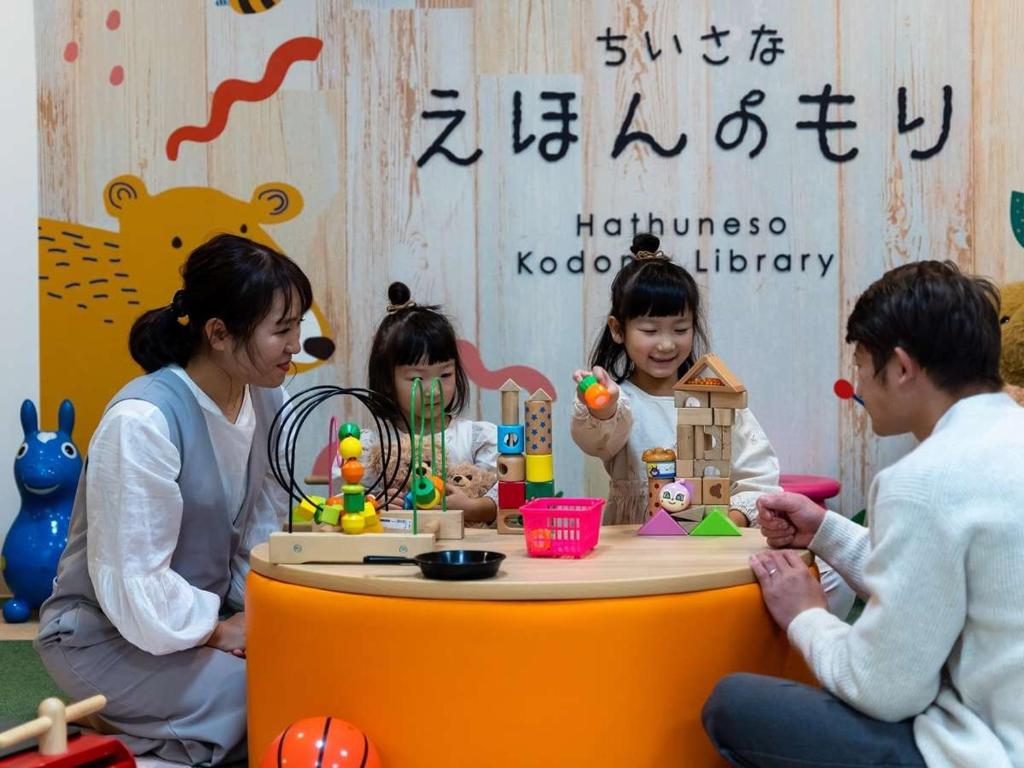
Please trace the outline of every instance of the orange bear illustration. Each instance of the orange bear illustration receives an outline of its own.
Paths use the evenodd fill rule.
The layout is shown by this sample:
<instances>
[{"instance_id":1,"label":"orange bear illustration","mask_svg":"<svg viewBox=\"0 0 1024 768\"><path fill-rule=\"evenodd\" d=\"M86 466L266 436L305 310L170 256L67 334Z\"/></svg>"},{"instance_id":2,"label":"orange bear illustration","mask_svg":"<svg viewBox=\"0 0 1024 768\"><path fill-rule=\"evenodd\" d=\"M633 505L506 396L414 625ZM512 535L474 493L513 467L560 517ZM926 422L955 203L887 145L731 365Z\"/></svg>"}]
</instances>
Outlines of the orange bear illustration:
<instances>
[{"instance_id":1,"label":"orange bear illustration","mask_svg":"<svg viewBox=\"0 0 1024 768\"><path fill-rule=\"evenodd\" d=\"M119 220L119 233L41 217L39 225L41 411L54 411L65 397L74 402L82 443L87 443L108 401L124 383L142 372L128 353L128 334L134 320L145 310L168 304L181 283L180 269L192 249L216 233L235 232L280 250L262 226L292 220L302 209L303 201L298 189L277 181L257 186L248 203L208 187L181 187L150 195L141 179L128 174L111 180L103 191L106 210ZM333 354L335 346L323 312L315 303L302 324L303 351L295 359L297 373L316 367Z\"/></svg>"}]
</instances>

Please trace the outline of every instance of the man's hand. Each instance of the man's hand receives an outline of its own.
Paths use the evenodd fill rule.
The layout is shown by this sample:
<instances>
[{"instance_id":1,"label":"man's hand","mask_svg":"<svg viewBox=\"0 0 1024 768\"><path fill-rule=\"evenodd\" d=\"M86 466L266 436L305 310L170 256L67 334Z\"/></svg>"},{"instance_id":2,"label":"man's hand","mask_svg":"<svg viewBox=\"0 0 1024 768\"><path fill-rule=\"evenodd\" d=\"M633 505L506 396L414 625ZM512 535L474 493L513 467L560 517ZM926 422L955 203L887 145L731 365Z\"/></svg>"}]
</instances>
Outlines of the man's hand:
<instances>
[{"instance_id":1,"label":"man's hand","mask_svg":"<svg viewBox=\"0 0 1024 768\"><path fill-rule=\"evenodd\" d=\"M782 492L763 495L757 498L758 520L760 528L768 543L773 548L806 548L817 532L826 514L826 510L820 507L807 497L799 494Z\"/></svg>"},{"instance_id":2,"label":"man's hand","mask_svg":"<svg viewBox=\"0 0 1024 768\"><path fill-rule=\"evenodd\" d=\"M750 565L761 586L763 599L774 620L782 629L787 630L793 619L805 610L818 607L827 608L827 602L821 585L797 553L787 550L762 552L751 557Z\"/></svg>"}]
</instances>

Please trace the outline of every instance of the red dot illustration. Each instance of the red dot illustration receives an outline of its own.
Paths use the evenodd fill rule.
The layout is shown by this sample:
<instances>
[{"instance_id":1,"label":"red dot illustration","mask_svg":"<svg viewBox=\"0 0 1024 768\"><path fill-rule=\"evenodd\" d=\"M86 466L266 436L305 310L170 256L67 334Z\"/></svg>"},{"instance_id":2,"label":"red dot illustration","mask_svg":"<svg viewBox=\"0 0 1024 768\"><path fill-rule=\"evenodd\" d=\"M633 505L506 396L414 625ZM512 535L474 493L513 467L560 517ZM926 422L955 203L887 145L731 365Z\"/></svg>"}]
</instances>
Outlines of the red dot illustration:
<instances>
[{"instance_id":1,"label":"red dot illustration","mask_svg":"<svg viewBox=\"0 0 1024 768\"><path fill-rule=\"evenodd\" d=\"M64 49L63 56L64 60L69 63L74 61L77 59L79 52L79 48L76 42L72 41L67 44Z\"/></svg>"},{"instance_id":2,"label":"red dot illustration","mask_svg":"<svg viewBox=\"0 0 1024 768\"><path fill-rule=\"evenodd\" d=\"M112 68L109 79L111 85L118 86L124 81L124 69L120 64Z\"/></svg>"},{"instance_id":3,"label":"red dot illustration","mask_svg":"<svg viewBox=\"0 0 1024 768\"><path fill-rule=\"evenodd\" d=\"M119 11L113 9L108 15L106 21L106 27L112 31L117 29L120 25L121 19Z\"/></svg>"}]
</instances>

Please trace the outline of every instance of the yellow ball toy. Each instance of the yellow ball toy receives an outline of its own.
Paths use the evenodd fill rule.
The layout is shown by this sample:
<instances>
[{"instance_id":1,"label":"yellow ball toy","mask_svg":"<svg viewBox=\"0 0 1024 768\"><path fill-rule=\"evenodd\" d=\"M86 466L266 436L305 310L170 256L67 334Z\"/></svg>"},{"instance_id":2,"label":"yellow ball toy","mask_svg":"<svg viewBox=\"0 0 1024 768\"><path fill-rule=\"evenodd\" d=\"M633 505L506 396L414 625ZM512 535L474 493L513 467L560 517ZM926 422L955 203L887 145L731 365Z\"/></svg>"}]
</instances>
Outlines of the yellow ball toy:
<instances>
[{"instance_id":1,"label":"yellow ball toy","mask_svg":"<svg viewBox=\"0 0 1024 768\"><path fill-rule=\"evenodd\" d=\"M362 450L362 446L360 440L354 437L346 437L339 442L338 452L342 459L350 459L360 457Z\"/></svg>"}]
</instances>

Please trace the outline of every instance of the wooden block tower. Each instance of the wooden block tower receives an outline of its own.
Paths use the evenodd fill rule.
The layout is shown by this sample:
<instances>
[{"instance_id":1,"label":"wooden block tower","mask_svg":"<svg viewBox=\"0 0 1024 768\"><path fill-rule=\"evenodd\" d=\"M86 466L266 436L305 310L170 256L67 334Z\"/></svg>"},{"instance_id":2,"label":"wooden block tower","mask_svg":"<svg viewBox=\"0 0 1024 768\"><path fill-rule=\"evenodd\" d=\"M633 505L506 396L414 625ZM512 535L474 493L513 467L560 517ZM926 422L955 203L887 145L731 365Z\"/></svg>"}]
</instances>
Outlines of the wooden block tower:
<instances>
[{"instance_id":1,"label":"wooden block tower","mask_svg":"<svg viewBox=\"0 0 1024 768\"><path fill-rule=\"evenodd\" d=\"M552 397L542 389L538 389L525 402L523 423L519 417L519 386L510 378L501 388L501 423L498 427L498 499L497 528L500 533L520 533L522 529L519 508L529 499L553 497L554 490L552 440Z\"/></svg>"},{"instance_id":2,"label":"wooden block tower","mask_svg":"<svg viewBox=\"0 0 1024 768\"><path fill-rule=\"evenodd\" d=\"M708 354L701 357L684 377L674 386L675 404L677 411L677 444L676 479L688 480L694 488L693 505L728 507L730 494L731 440L735 409L747 407L747 389L716 355Z\"/></svg>"},{"instance_id":3,"label":"wooden block tower","mask_svg":"<svg viewBox=\"0 0 1024 768\"><path fill-rule=\"evenodd\" d=\"M520 387L510 378L500 388L501 406L501 422L498 426L498 455L497 462L498 484L498 510L496 518L498 532L503 533L516 533L522 530L521 522L517 523L520 508L526 501L526 462L524 454L525 429L519 418L519 403Z\"/></svg>"},{"instance_id":4,"label":"wooden block tower","mask_svg":"<svg viewBox=\"0 0 1024 768\"><path fill-rule=\"evenodd\" d=\"M525 402L526 499L554 497L552 438L552 397L542 389L537 389Z\"/></svg>"}]
</instances>

